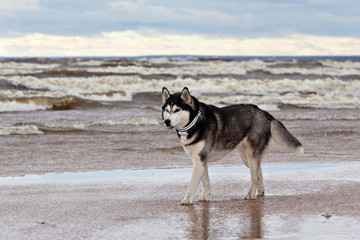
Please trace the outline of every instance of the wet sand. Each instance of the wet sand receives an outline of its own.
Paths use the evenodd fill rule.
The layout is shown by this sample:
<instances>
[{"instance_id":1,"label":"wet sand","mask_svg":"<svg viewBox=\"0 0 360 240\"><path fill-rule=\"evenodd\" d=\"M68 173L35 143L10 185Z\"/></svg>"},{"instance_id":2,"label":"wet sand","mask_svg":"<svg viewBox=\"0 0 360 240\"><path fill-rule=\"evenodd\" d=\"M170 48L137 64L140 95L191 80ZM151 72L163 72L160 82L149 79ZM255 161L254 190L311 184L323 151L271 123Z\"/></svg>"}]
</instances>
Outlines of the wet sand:
<instances>
[{"instance_id":1,"label":"wet sand","mask_svg":"<svg viewBox=\"0 0 360 240\"><path fill-rule=\"evenodd\" d=\"M0 177L19 176L30 174L38 174L72 172L82 172L121 169L142 169L188 167L193 164L184 151L175 132L167 130L161 125L137 125L92 126L85 129L73 130L51 129L38 127L45 134L37 135L17 135L1 136L0 151ZM293 135L297 137L303 144L305 148L305 155L296 155L286 152L271 141L263 164L278 163L284 164L293 163L342 162L360 161L360 125L358 120L342 120L342 116L356 116L357 110L290 110L271 112L276 118L281 120ZM14 113L2 114L2 122L20 123L28 118L34 121L45 117L55 123L54 119L70 119L83 117L83 122L88 122L108 116L121 119L131 110L123 111L111 109L100 109L94 113L74 110L68 111L40 111L32 113ZM237 165L242 164L236 154L232 154L213 164L218 165ZM141 111L134 111L130 116L137 119L145 116L160 120L159 111L147 110L146 115ZM331 119L322 121L310 119L313 115ZM311 120L285 120L293 117L297 119L298 115Z\"/></svg>"},{"instance_id":2,"label":"wet sand","mask_svg":"<svg viewBox=\"0 0 360 240\"><path fill-rule=\"evenodd\" d=\"M3 178L0 182L1 191L0 206L1 215L0 220L1 224L0 239L218 239L246 239L250 238L279 239L356 239L360 232L360 203L359 180L360 162L344 163L294 164L274 164L264 165L264 172L266 195L255 200L243 200L249 184L248 170L244 166L232 167L213 167L210 171L210 179L212 183L212 194L210 202L195 202L193 206L183 206L179 204L185 192L191 172L191 168L140 170L127 170L115 175L110 171L84 173L79 179L76 174L71 175L61 174L30 175L20 178ZM321 216L329 211L332 217Z\"/></svg>"}]
</instances>

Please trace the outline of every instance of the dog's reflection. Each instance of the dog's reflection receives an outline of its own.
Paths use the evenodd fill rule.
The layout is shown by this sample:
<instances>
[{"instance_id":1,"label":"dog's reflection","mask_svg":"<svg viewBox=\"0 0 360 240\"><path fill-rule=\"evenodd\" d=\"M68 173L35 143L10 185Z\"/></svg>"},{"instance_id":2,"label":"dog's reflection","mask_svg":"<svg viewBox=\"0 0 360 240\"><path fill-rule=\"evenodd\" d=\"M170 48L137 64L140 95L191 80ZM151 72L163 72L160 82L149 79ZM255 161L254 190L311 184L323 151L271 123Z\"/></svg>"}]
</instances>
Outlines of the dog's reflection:
<instances>
[{"instance_id":1,"label":"dog's reflection","mask_svg":"<svg viewBox=\"0 0 360 240\"><path fill-rule=\"evenodd\" d=\"M258 198L257 200L245 201L239 200L226 202L203 202L189 207L188 209L190 224L188 229L189 239L200 239L233 238L245 239L262 238L263 233L262 224L264 202L263 198Z\"/></svg>"},{"instance_id":2,"label":"dog's reflection","mask_svg":"<svg viewBox=\"0 0 360 240\"><path fill-rule=\"evenodd\" d=\"M209 202L203 202L198 206L192 205L194 206L189 206L190 227L189 231L190 237L190 239L207 239L209 238L210 216L210 207L211 203Z\"/></svg>"}]
</instances>

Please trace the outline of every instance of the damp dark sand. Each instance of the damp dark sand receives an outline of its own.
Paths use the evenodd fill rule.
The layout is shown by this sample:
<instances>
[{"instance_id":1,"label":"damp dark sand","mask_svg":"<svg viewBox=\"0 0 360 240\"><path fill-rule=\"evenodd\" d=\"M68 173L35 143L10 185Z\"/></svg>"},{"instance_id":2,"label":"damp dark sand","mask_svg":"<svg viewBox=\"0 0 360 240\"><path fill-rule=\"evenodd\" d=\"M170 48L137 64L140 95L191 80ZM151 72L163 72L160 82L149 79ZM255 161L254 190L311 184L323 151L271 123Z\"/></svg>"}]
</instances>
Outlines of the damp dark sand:
<instances>
[{"instance_id":1,"label":"damp dark sand","mask_svg":"<svg viewBox=\"0 0 360 240\"><path fill-rule=\"evenodd\" d=\"M102 130L100 126L95 126L96 131L45 131L44 135L12 136L2 136L1 140L0 217L0 239L242 239L253 238L276 239L356 239L360 233L360 163L359 124L357 120L329 120L283 121L290 131L301 140L305 147L305 155L295 155L285 152L271 143L264 161L265 196L251 201L243 200L249 186L249 173L234 153L212 166L210 172L212 187L211 201L205 203L195 201L193 206L183 206L179 204L185 193L191 174L191 162L180 146L175 134L158 126L134 126ZM329 212L329 218L321 215Z\"/></svg>"},{"instance_id":2,"label":"damp dark sand","mask_svg":"<svg viewBox=\"0 0 360 240\"><path fill-rule=\"evenodd\" d=\"M266 196L253 200L242 200L249 184L249 177L244 166L232 167L215 167L209 172L212 183L212 202L195 202L193 206L183 206L179 204L185 192L191 169L187 168L180 169L128 170L116 176L110 172L82 173L80 177L75 174L48 174L41 176L29 176L14 179L2 178L0 205L1 239L240 239L257 238L272 239L356 239L360 232L360 218L359 214L360 204L359 181L360 161L349 163L295 164L284 164L264 165L264 176L266 180Z\"/></svg>"}]
</instances>

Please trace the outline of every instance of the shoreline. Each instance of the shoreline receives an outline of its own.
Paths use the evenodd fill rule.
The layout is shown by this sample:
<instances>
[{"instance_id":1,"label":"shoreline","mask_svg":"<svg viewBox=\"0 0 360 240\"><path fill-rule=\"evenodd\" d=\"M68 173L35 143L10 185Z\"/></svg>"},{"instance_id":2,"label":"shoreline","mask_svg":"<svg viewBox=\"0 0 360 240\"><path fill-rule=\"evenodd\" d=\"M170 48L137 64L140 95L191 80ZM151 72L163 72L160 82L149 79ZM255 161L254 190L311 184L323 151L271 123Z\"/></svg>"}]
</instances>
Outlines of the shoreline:
<instances>
[{"instance_id":1,"label":"shoreline","mask_svg":"<svg viewBox=\"0 0 360 240\"><path fill-rule=\"evenodd\" d=\"M160 170L160 175L158 170L149 170L148 174L138 171L136 176L128 176L89 180L70 180L38 183L0 184L3 196L0 200L1 222L0 239L69 239L73 238L90 239L116 239L121 238L156 239L251 238L264 238L321 239L356 238L360 232L359 198L360 198L358 173L360 169L360 163L342 164L325 164L301 169L298 167L288 170L285 165L274 164L271 171L264 168L265 197L260 197L255 200L243 200L249 184L249 173L245 171L240 172L231 167L210 173L210 180L212 184L211 202L196 202L191 206L179 206L190 177L190 169ZM321 215L326 213L330 213L330 218ZM198 190L196 197L200 194Z\"/></svg>"},{"instance_id":2,"label":"shoreline","mask_svg":"<svg viewBox=\"0 0 360 240\"><path fill-rule=\"evenodd\" d=\"M171 167L142 169L127 169L101 170L93 171L71 172L36 174L28 174L21 176L16 176L0 177L0 186L5 185L15 185L57 183L67 181L82 181L113 180L118 180L120 181L129 178L161 178L173 176L191 176L192 168L191 166L175 166ZM312 170L317 169L319 170L328 168L339 167L347 167L352 166L356 167L360 166L360 161L351 161L347 162L324 162L288 163L287 164L281 163L273 163L261 164L264 174L274 173L284 171L303 171L308 169ZM250 174L248 169L244 164L230 165L213 165L209 165L209 175L230 174Z\"/></svg>"}]
</instances>

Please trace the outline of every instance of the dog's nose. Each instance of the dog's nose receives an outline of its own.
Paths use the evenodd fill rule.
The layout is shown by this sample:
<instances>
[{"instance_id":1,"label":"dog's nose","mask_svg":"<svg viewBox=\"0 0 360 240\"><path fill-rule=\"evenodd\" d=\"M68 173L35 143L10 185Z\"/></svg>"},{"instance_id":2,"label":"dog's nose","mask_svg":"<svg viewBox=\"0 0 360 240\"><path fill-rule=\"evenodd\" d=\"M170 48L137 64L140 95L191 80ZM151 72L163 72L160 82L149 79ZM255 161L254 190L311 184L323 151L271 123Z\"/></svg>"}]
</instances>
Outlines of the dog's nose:
<instances>
[{"instance_id":1,"label":"dog's nose","mask_svg":"<svg viewBox=\"0 0 360 240\"><path fill-rule=\"evenodd\" d=\"M166 126L171 126L171 120L170 119L166 119L164 122Z\"/></svg>"}]
</instances>

